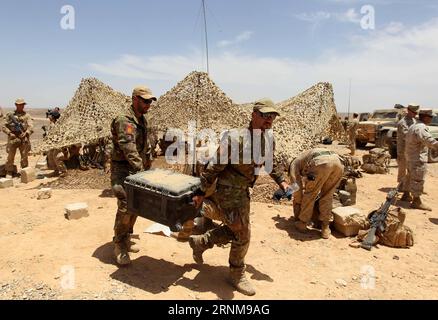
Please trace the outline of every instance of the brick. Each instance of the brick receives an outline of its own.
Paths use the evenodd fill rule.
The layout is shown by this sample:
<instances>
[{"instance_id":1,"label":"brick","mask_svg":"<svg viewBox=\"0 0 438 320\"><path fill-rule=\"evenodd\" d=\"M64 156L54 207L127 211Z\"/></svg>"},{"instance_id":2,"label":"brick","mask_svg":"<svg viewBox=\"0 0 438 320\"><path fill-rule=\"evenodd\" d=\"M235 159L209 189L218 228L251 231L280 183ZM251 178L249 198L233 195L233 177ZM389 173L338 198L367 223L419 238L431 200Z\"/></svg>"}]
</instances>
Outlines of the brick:
<instances>
[{"instance_id":1,"label":"brick","mask_svg":"<svg viewBox=\"0 0 438 320\"><path fill-rule=\"evenodd\" d=\"M38 191L37 200L47 199L51 198L52 194L52 189L50 188L43 188Z\"/></svg>"},{"instance_id":2,"label":"brick","mask_svg":"<svg viewBox=\"0 0 438 320\"><path fill-rule=\"evenodd\" d=\"M0 188L6 188L13 187L14 183L13 185L13 180L9 178L0 178Z\"/></svg>"},{"instance_id":3,"label":"brick","mask_svg":"<svg viewBox=\"0 0 438 320\"><path fill-rule=\"evenodd\" d=\"M337 231L348 237L357 235L361 227L366 220L366 217L362 213L360 209L354 207L348 206L350 207L339 207L332 210L334 218L334 226Z\"/></svg>"},{"instance_id":4,"label":"brick","mask_svg":"<svg viewBox=\"0 0 438 320\"><path fill-rule=\"evenodd\" d=\"M45 170L47 169L47 162L44 158L43 160L39 160L36 165L35 167L36 169Z\"/></svg>"},{"instance_id":5,"label":"brick","mask_svg":"<svg viewBox=\"0 0 438 320\"><path fill-rule=\"evenodd\" d=\"M85 203L73 203L65 206L65 217L69 220L76 219L80 219L80 218L89 216L88 211L88 205Z\"/></svg>"},{"instance_id":6,"label":"brick","mask_svg":"<svg viewBox=\"0 0 438 320\"><path fill-rule=\"evenodd\" d=\"M24 183L28 183L34 181L36 178L36 172L35 168L28 167L23 169L20 172L21 178L21 182Z\"/></svg>"}]
</instances>

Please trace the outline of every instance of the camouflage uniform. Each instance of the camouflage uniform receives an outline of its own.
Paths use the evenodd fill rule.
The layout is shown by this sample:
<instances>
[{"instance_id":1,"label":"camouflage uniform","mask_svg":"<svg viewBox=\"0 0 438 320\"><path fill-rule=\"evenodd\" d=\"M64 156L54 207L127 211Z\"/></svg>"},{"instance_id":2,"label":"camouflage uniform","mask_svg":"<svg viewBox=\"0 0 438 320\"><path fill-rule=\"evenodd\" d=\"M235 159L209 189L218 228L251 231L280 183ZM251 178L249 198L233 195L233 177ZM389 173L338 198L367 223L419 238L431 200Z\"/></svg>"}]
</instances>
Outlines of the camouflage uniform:
<instances>
[{"instance_id":1,"label":"camouflage uniform","mask_svg":"<svg viewBox=\"0 0 438 320\"><path fill-rule=\"evenodd\" d=\"M407 164L405 155L406 145L406 136L410 127L416 123L416 119L406 115L397 123L397 152L398 174L398 178L397 180L399 184L401 184L399 191L402 192L408 192L410 186L406 183L408 179L407 174Z\"/></svg>"},{"instance_id":2,"label":"camouflage uniform","mask_svg":"<svg viewBox=\"0 0 438 320\"><path fill-rule=\"evenodd\" d=\"M406 182L409 187L410 191L414 197L419 197L423 194L424 188L425 176L427 171L428 153L428 148L438 149L438 142L431 135L426 125L421 121L419 121L410 127L406 136L406 145L405 154L407 162L407 167L408 173Z\"/></svg>"},{"instance_id":3,"label":"camouflage uniform","mask_svg":"<svg viewBox=\"0 0 438 320\"><path fill-rule=\"evenodd\" d=\"M67 168L64 162L70 158L68 148L64 148L60 149L55 148L48 151L47 156L47 160L48 168L54 170L55 174L59 174L63 175L67 173Z\"/></svg>"},{"instance_id":4,"label":"camouflage uniform","mask_svg":"<svg viewBox=\"0 0 438 320\"><path fill-rule=\"evenodd\" d=\"M7 148L8 156L7 161L5 165L5 169L7 173L11 174L14 170L14 160L17 148L19 149L21 157L21 168L26 168L28 165L28 154L31 149L30 136L33 132L33 122L31 117L27 112L18 113L17 111L6 113L5 119L5 123L2 128L3 132L8 135L8 139ZM14 117L23 126L25 135L27 135L23 138L19 138L19 134L16 130L12 120Z\"/></svg>"},{"instance_id":5,"label":"camouflage uniform","mask_svg":"<svg viewBox=\"0 0 438 320\"><path fill-rule=\"evenodd\" d=\"M133 234L133 229L137 216L129 214L127 210L127 201L124 186L124 181L127 176L150 168L152 162L151 153L151 149L147 137L147 121L145 115L138 119L131 107L130 110L126 115L121 115L114 119L111 125L112 138L111 169L111 183L113 191L118 200L118 208L115 221L114 230L115 234L113 239L114 243L119 243L127 241L129 234Z\"/></svg>"},{"instance_id":6,"label":"camouflage uniform","mask_svg":"<svg viewBox=\"0 0 438 320\"><path fill-rule=\"evenodd\" d=\"M228 162L223 164L218 160L216 164L210 164L207 168L201 175L201 189L205 194L215 182L216 184L216 190L208 199L204 200L201 210L202 214L210 219L221 220L225 225L211 230L204 234L205 244L210 248L215 245L223 245L231 241L231 248L229 258L230 269L240 272L245 268L245 259L250 243L250 199L249 188L253 187L258 176L256 170L262 166L255 163L253 154L251 154L250 164L244 164L243 158L244 150L252 150L252 143L254 135L246 143L241 136L237 142L235 137L229 136L223 138L220 146L217 151L217 160L224 152L228 152ZM275 160L273 162L273 169L270 175L278 185L285 181L284 177ZM231 157L231 147L235 142L239 147L239 160L237 164L233 164ZM261 144L262 156L265 156L264 152L264 133L262 133ZM249 131L253 132L250 126Z\"/></svg>"},{"instance_id":7,"label":"camouflage uniform","mask_svg":"<svg viewBox=\"0 0 438 320\"><path fill-rule=\"evenodd\" d=\"M351 155L355 155L356 147L357 127L358 129L359 121L356 119L354 119L348 122L348 128L349 144L349 148L351 151Z\"/></svg>"},{"instance_id":8,"label":"camouflage uniform","mask_svg":"<svg viewBox=\"0 0 438 320\"><path fill-rule=\"evenodd\" d=\"M316 148L303 153L290 163L289 174L292 183L296 182L301 188L295 193L293 198L294 212L295 217L306 224L311 221L316 200L319 194L319 220L323 222L328 223L333 220L332 211L333 199L333 195L343 176L344 168L337 153L321 148Z\"/></svg>"}]
</instances>

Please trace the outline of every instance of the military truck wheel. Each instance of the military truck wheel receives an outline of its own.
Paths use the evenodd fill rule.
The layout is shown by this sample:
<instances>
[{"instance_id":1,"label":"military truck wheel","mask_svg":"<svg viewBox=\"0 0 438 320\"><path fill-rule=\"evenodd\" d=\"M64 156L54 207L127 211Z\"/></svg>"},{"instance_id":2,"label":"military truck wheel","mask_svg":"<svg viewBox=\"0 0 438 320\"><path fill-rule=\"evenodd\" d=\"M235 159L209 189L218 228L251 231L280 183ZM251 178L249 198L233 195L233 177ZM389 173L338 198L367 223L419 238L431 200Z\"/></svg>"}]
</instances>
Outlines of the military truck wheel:
<instances>
[{"instance_id":1,"label":"military truck wheel","mask_svg":"<svg viewBox=\"0 0 438 320\"><path fill-rule=\"evenodd\" d=\"M429 163L433 163L438 162L438 151L436 150L429 149L428 157L428 161Z\"/></svg>"}]
</instances>

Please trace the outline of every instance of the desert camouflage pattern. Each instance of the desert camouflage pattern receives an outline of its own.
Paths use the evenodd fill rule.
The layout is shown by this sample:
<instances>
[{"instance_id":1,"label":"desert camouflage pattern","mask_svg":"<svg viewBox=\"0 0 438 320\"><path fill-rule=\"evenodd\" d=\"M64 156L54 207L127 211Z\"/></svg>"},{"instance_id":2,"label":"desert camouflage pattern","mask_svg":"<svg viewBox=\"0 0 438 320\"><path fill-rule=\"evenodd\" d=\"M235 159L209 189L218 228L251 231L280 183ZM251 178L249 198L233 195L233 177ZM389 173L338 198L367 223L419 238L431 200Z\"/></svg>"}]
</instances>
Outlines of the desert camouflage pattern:
<instances>
[{"instance_id":1,"label":"desert camouflage pattern","mask_svg":"<svg viewBox=\"0 0 438 320\"><path fill-rule=\"evenodd\" d=\"M21 158L20 164L22 169L28 167L28 155L31 149L30 137L33 132L33 121L30 115L25 112L19 113L16 111L12 112L8 112L5 116L4 123L2 127L2 131L8 136L7 149L8 156L7 161L5 165L5 170L10 173L14 171L14 161L17 149L19 150ZM23 137L19 137L19 132L16 131L13 122L13 118L23 126L24 132L22 131Z\"/></svg>"},{"instance_id":2,"label":"desert camouflage pattern","mask_svg":"<svg viewBox=\"0 0 438 320\"><path fill-rule=\"evenodd\" d=\"M315 148L301 154L291 162L288 171L291 184L295 182L301 187L293 196L294 214L296 218L306 223L311 221L318 195L319 197L319 220L323 222L329 222L333 220L332 210L333 206L333 195L340 182L344 172L344 167L341 162L339 156L335 153L322 148Z\"/></svg>"},{"instance_id":3,"label":"desert camouflage pattern","mask_svg":"<svg viewBox=\"0 0 438 320\"><path fill-rule=\"evenodd\" d=\"M409 117L406 115L397 123L397 155L398 171L398 175L397 180L400 185L400 192L407 192L409 188L407 182L409 178L407 177L408 173L407 162L405 155L406 145L406 136L410 127L416 123L416 119Z\"/></svg>"},{"instance_id":4,"label":"desert camouflage pattern","mask_svg":"<svg viewBox=\"0 0 438 320\"><path fill-rule=\"evenodd\" d=\"M114 230L115 234L113 240L116 244L127 241L129 234L133 234L133 229L137 216L130 214L127 209L127 200L124 182L127 176L150 168L152 162L151 153L151 149L147 137L147 121L145 115L137 119L132 108L123 115L117 116L113 121L111 125L112 143L109 148L111 151L111 183L113 192L118 200L118 208L115 221Z\"/></svg>"},{"instance_id":5,"label":"desert camouflage pattern","mask_svg":"<svg viewBox=\"0 0 438 320\"><path fill-rule=\"evenodd\" d=\"M216 189L210 197L205 200L202 206L201 211L204 216L213 219L221 221L225 224L221 227L210 230L204 235L206 242L209 246L225 244L231 241L231 247L229 259L230 266L233 268L244 268L244 259L248 251L250 240L250 223L249 219L250 207L250 201L249 188L253 186L257 178L256 170L259 166L253 161L249 164L242 164L243 151L246 146L243 139L239 138L239 164L231 164L231 148L233 136L225 136L218 149L216 155L218 160L225 151L228 156L228 163L222 164L210 164L201 174L201 191L207 192L216 182ZM274 160L273 170L269 175L279 184L285 180L282 172Z\"/></svg>"},{"instance_id":6,"label":"desert camouflage pattern","mask_svg":"<svg viewBox=\"0 0 438 320\"><path fill-rule=\"evenodd\" d=\"M430 133L426 125L423 122L419 121L410 127L406 136L406 144L405 155L407 162L407 169L408 173L406 179L406 185L409 186L407 191L411 192L414 197L420 197L424 192L425 177L427 172L428 148L438 149L438 141L435 140Z\"/></svg>"}]
</instances>

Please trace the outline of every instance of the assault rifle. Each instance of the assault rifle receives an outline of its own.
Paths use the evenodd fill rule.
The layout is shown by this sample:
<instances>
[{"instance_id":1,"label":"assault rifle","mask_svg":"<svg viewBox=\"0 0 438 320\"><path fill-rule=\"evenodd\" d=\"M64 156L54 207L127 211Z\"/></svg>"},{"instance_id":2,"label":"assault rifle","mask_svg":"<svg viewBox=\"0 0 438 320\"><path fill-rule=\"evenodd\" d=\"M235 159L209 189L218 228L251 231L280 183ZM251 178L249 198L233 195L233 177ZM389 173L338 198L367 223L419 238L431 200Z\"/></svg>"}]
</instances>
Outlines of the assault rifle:
<instances>
[{"instance_id":1,"label":"assault rifle","mask_svg":"<svg viewBox=\"0 0 438 320\"><path fill-rule=\"evenodd\" d=\"M12 122L13 126L13 130L12 130L16 136L20 136L25 130L23 126L17 119L15 116L11 116L10 118Z\"/></svg>"},{"instance_id":2,"label":"assault rifle","mask_svg":"<svg viewBox=\"0 0 438 320\"><path fill-rule=\"evenodd\" d=\"M401 184L399 184L397 188L392 190L388 192L385 203L382 204L380 208L373 213L369 218L371 228L370 229L367 235L361 244L361 247L365 249L370 251L375 241L376 237L376 231L384 232L386 227L386 223L385 223L390 206L396 202L397 197Z\"/></svg>"}]
</instances>

